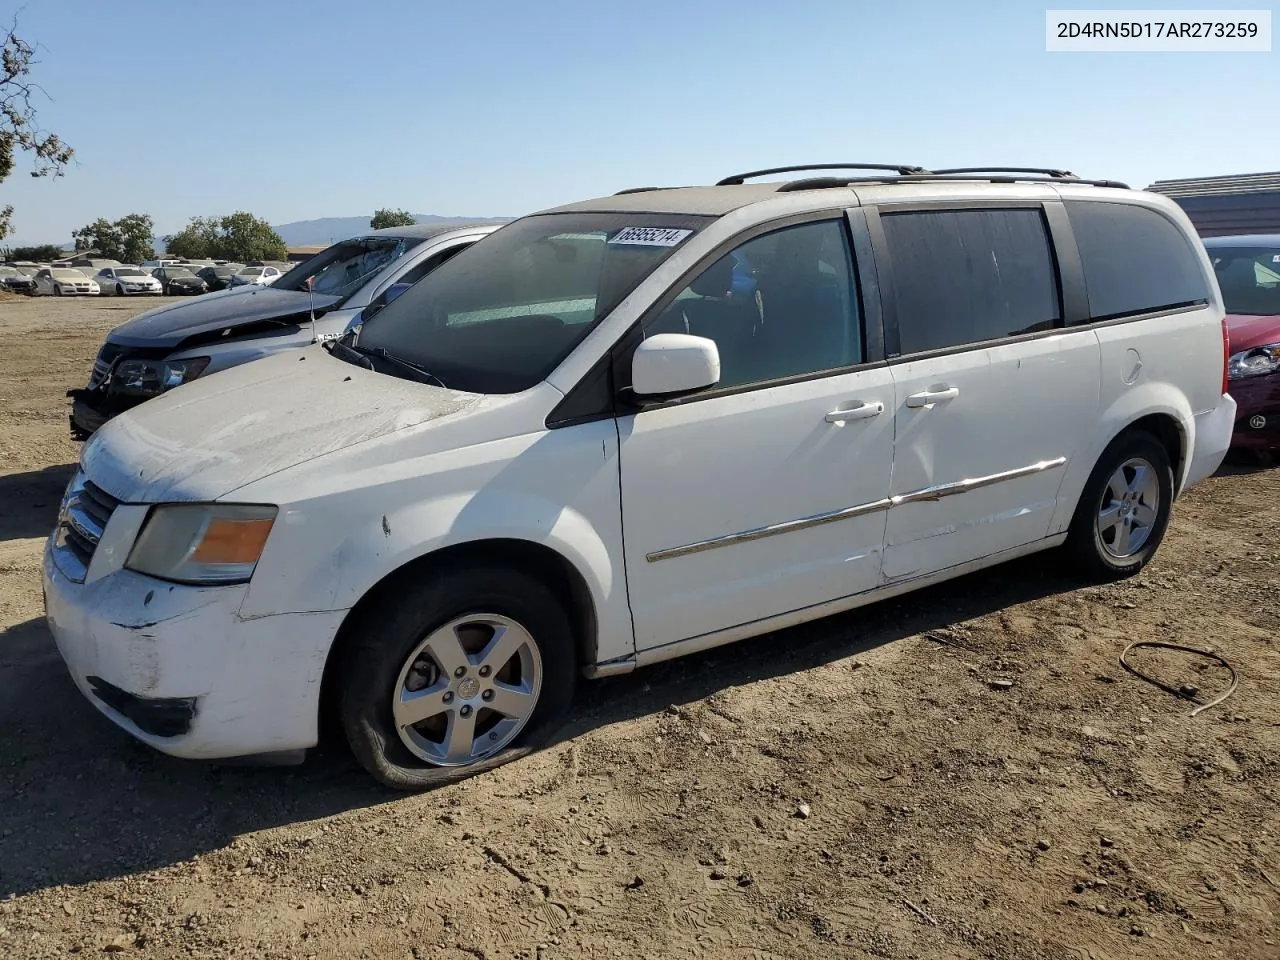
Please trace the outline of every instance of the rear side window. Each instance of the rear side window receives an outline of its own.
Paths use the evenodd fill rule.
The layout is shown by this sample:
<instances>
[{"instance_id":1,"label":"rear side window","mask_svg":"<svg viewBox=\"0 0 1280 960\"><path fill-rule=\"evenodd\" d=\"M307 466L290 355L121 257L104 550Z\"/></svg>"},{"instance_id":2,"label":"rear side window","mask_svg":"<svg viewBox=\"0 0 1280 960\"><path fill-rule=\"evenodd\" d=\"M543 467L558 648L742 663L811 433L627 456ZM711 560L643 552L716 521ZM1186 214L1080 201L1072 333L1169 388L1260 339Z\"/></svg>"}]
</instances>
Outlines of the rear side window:
<instances>
[{"instance_id":1,"label":"rear side window","mask_svg":"<svg viewBox=\"0 0 1280 960\"><path fill-rule=\"evenodd\" d=\"M888 247L899 340L899 353L904 355L999 339L1054 328L1060 321L1061 313L1056 270L1043 215L1038 209L961 210L880 213Z\"/></svg>"},{"instance_id":2,"label":"rear side window","mask_svg":"<svg viewBox=\"0 0 1280 960\"><path fill-rule=\"evenodd\" d=\"M1091 317L1096 321L1208 301L1209 293L1198 256L1188 237L1171 221L1156 211L1136 205L1112 202L1069 200L1065 204L1083 265Z\"/></svg>"}]
</instances>

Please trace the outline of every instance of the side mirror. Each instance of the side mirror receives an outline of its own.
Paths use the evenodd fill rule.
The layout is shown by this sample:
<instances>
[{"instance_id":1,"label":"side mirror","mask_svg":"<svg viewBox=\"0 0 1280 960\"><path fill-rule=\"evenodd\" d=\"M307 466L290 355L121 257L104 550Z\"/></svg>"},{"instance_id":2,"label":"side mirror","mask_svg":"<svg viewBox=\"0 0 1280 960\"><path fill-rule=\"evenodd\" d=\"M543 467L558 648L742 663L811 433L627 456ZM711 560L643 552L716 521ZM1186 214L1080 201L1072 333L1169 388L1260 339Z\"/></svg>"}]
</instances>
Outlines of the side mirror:
<instances>
[{"instance_id":1,"label":"side mirror","mask_svg":"<svg viewBox=\"0 0 1280 960\"><path fill-rule=\"evenodd\" d=\"M632 356L632 389L636 396L659 397L672 396L700 390L718 383L720 379L720 360L716 343L711 339L684 334L657 334L642 341Z\"/></svg>"}]
</instances>

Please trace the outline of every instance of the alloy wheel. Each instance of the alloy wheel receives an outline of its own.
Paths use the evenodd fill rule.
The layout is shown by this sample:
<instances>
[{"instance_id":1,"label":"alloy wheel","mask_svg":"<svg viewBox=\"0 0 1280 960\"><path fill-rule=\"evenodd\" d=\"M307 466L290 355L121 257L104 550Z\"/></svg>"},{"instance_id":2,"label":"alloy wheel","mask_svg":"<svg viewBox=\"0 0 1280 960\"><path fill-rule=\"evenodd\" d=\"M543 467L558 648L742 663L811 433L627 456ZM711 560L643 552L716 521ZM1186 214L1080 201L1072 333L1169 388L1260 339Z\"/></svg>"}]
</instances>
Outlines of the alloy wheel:
<instances>
[{"instance_id":1,"label":"alloy wheel","mask_svg":"<svg viewBox=\"0 0 1280 960\"><path fill-rule=\"evenodd\" d=\"M1155 467L1143 458L1135 457L1127 460L1119 466L1109 479L1103 490L1095 522L1095 531L1100 545L1111 557L1121 560L1131 558L1142 550L1152 534L1160 510L1160 485Z\"/></svg>"},{"instance_id":2,"label":"alloy wheel","mask_svg":"<svg viewBox=\"0 0 1280 960\"><path fill-rule=\"evenodd\" d=\"M434 630L413 650L400 671L392 695L391 709L394 725L405 747L418 758L434 766L463 767L501 751L516 738L536 708L544 672L538 646L528 631L513 619L499 614L475 613L460 617Z\"/></svg>"}]
</instances>

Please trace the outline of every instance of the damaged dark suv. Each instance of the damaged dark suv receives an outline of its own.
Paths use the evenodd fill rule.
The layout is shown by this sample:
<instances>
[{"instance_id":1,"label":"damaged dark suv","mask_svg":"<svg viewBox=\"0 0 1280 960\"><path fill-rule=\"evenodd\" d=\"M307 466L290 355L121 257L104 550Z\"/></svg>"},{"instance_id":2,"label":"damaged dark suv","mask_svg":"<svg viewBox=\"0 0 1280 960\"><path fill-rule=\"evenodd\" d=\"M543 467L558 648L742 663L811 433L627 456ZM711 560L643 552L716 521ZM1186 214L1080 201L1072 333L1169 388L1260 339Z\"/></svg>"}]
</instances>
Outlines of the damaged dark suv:
<instances>
[{"instance_id":1,"label":"damaged dark suv","mask_svg":"<svg viewBox=\"0 0 1280 960\"><path fill-rule=\"evenodd\" d=\"M295 267L270 286L237 287L147 311L111 331L97 355L87 387L66 393L71 400L70 424L72 439L85 440L111 417L199 377L285 350L339 337L352 321L371 308L377 309L446 260L499 227L498 223L453 223L380 229L336 244Z\"/></svg>"}]
</instances>

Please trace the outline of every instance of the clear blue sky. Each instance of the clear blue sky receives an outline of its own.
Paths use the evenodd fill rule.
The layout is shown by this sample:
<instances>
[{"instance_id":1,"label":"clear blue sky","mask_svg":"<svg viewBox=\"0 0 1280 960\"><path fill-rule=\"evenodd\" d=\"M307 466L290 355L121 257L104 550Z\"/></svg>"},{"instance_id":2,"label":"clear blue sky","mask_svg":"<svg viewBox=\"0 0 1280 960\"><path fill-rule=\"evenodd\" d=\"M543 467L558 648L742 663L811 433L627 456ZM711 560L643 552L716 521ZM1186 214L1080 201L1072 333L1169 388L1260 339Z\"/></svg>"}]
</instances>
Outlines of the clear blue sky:
<instances>
[{"instance_id":1,"label":"clear blue sky","mask_svg":"<svg viewBox=\"0 0 1280 960\"><path fill-rule=\"evenodd\" d=\"M178 3L25 0L15 7L0 0L0 19L15 10L21 35L41 45L35 77L53 99L40 105L40 120L76 148L77 162L61 180L32 180L21 166L0 188L0 202L16 206L17 243L69 242L71 230L98 217L150 212L161 235L179 229L190 216L246 209L273 222L369 213L381 205L444 215L509 216L634 185L709 182L737 170L788 163L861 160L941 165L1053 165L1144 186L1158 178L1272 170L1280 167L1280 126L1275 117L1280 54L1049 54L1045 47L1044 3L900 2L871 5L853 0L410 0Z\"/></svg>"}]
</instances>

